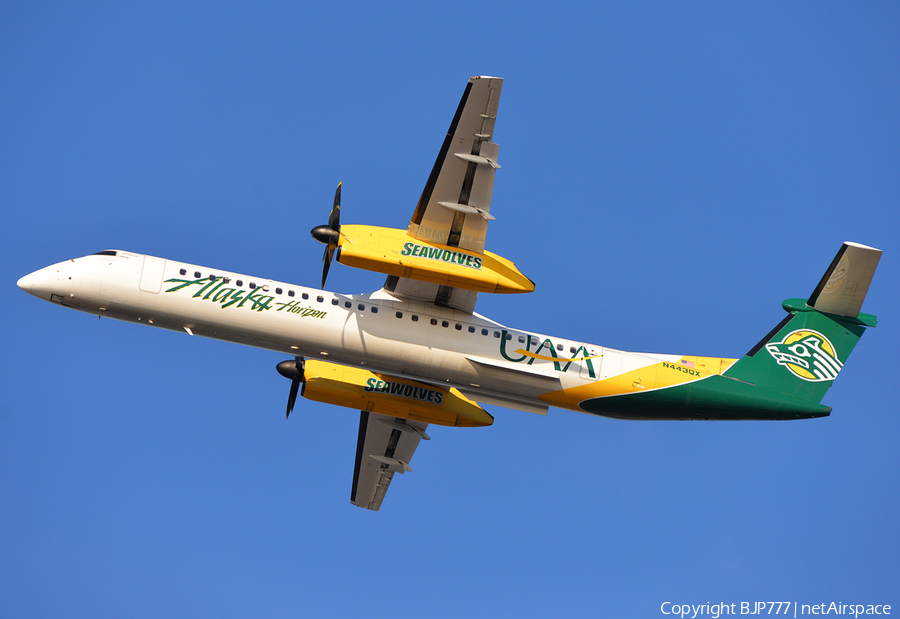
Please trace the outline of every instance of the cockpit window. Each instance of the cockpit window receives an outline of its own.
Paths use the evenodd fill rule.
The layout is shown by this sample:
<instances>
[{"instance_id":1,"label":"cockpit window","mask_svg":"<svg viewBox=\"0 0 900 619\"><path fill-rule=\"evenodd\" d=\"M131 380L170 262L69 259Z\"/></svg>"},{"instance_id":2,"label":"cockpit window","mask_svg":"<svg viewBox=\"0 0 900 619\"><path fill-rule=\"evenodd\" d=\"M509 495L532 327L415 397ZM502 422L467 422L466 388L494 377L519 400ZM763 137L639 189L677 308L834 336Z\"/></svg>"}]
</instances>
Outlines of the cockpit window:
<instances>
[{"instance_id":1,"label":"cockpit window","mask_svg":"<svg viewBox=\"0 0 900 619\"><path fill-rule=\"evenodd\" d=\"M107 256L117 256L117 252L114 250L105 250L103 251L97 252L92 255Z\"/></svg>"}]
</instances>

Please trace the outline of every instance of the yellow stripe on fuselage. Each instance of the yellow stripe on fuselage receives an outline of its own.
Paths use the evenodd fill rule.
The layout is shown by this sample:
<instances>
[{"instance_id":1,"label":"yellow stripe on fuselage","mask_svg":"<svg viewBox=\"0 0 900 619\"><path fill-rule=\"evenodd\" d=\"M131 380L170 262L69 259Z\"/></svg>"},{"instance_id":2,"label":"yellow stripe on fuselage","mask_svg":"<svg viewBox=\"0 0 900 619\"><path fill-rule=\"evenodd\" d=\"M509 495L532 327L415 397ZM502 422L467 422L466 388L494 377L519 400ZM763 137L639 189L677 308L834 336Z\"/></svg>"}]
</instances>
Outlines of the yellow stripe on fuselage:
<instances>
[{"instance_id":1,"label":"yellow stripe on fuselage","mask_svg":"<svg viewBox=\"0 0 900 619\"><path fill-rule=\"evenodd\" d=\"M566 362L567 364L574 361L575 362L598 358L602 357L602 355L598 355L575 358L567 358L548 356L536 354L522 349L517 349L514 354L521 355L543 361L560 362Z\"/></svg>"},{"instance_id":2,"label":"yellow stripe on fuselage","mask_svg":"<svg viewBox=\"0 0 900 619\"><path fill-rule=\"evenodd\" d=\"M686 356L674 362L659 362L580 386L547 393L541 396L541 400L558 407L578 410L580 402L594 398L628 394L669 387L694 381L713 375L722 374L738 360L734 359L698 357L694 356Z\"/></svg>"}]
</instances>

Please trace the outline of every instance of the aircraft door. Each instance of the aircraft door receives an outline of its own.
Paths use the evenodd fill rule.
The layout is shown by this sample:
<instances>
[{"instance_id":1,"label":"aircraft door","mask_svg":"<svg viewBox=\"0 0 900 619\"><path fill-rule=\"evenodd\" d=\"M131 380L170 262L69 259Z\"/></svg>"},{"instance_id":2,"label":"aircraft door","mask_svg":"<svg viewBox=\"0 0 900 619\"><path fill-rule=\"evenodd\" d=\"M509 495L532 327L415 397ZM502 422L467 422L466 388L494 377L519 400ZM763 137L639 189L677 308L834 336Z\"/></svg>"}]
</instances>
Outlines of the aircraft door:
<instances>
[{"instance_id":1,"label":"aircraft door","mask_svg":"<svg viewBox=\"0 0 900 619\"><path fill-rule=\"evenodd\" d=\"M166 263L165 259L149 256L144 256L144 260L139 287L141 291L153 293L160 293L164 269Z\"/></svg>"}]
</instances>

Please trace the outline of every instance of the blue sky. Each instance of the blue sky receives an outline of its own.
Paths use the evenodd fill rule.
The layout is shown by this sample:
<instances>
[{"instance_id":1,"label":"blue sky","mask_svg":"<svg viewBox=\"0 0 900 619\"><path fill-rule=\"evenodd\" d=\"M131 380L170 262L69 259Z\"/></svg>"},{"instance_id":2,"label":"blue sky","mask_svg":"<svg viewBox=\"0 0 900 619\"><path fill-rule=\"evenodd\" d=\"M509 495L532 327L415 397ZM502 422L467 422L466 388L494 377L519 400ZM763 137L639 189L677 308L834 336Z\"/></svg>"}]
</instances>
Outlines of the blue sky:
<instances>
[{"instance_id":1,"label":"blue sky","mask_svg":"<svg viewBox=\"0 0 900 619\"><path fill-rule=\"evenodd\" d=\"M0 317L5 341L0 385L0 614L5 616L660 617L660 604L772 601L900 604L897 519L900 503L896 378L900 131L900 7L891 3L653 3L321 3L36 3L3 4L0 14L0 198L4 215ZM629 350L738 357L780 320L782 299L809 295L844 239L886 250L865 306L882 324L864 337L824 403L835 408L830 418L801 422L625 422L552 409L547 417L494 407L495 425L484 429L433 428L413 461L414 472L395 479L381 512L372 514L348 503L359 413L302 400L287 423L283 414L289 383L275 372L279 354L96 318L40 302L15 288L18 277L51 263L109 248L120 248L307 285L318 285L322 249L307 231L326 220L336 183L343 181L343 222L405 228L469 75L505 77L495 135L501 151L487 248L514 260L538 287L525 297L480 295L478 311L511 326ZM381 286L381 276L337 265L330 270L329 289L367 293Z\"/></svg>"}]
</instances>

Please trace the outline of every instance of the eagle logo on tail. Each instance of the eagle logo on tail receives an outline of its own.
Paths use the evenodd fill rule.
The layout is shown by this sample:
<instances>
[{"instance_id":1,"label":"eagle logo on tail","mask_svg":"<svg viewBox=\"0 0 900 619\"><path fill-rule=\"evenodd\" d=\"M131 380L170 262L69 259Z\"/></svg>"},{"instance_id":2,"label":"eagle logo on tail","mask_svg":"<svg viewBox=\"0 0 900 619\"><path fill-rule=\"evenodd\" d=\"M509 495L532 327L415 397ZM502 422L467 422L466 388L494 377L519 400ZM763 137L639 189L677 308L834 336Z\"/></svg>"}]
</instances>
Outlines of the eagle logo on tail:
<instances>
[{"instance_id":1,"label":"eagle logo on tail","mask_svg":"<svg viewBox=\"0 0 900 619\"><path fill-rule=\"evenodd\" d=\"M766 345L766 349L779 364L784 366L797 377L810 382L821 382L835 380L843 365L837 357L835 348L825 336L815 331L803 329L791 332L780 343L770 343Z\"/></svg>"}]
</instances>

